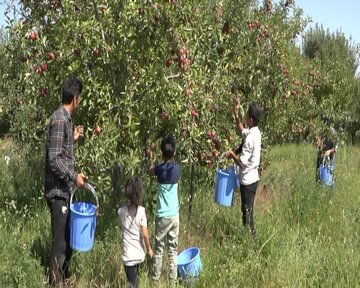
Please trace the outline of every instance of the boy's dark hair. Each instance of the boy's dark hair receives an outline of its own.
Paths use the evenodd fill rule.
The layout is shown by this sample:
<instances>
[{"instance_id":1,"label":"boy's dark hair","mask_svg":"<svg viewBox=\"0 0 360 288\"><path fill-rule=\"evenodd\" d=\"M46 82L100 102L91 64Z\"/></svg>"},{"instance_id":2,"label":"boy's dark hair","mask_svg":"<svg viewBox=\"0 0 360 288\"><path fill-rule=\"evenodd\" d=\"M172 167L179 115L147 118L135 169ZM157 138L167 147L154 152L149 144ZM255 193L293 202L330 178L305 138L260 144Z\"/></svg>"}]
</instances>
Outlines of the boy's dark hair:
<instances>
[{"instance_id":1,"label":"boy's dark hair","mask_svg":"<svg viewBox=\"0 0 360 288\"><path fill-rule=\"evenodd\" d=\"M176 149L175 142L172 136L167 136L162 140L161 145L161 150L163 155L166 160L168 160L174 157Z\"/></svg>"},{"instance_id":2,"label":"boy's dark hair","mask_svg":"<svg viewBox=\"0 0 360 288\"><path fill-rule=\"evenodd\" d=\"M137 208L142 203L143 185L140 179L136 176L131 176L127 181L125 186L125 190L124 190L126 198L128 199L128 206Z\"/></svg>"},{"instance_id":3,"label":"boy's dark hair","mask_svg":"<svg viewBox=\"0 0 360 288\"><path fill-rule=\"evenodd\" d=\"M256 102L252 102L249 106L248 110L248 114L251 119L252 119L253 123L254 126L258 126L259 123L261 118L262 113L262 109Z\"/></svg>"},{"instance_id":4,"label":"boy's dark hair","mask_svg":"<svg viewBox=\"0 0 360 288\"><path fill-rule=\"evenodd\" d=\"M65 104L70 104L74 98L75 96L79 96L82 92L83 86L82 81L77 78L74 76L72 76L64 81L63 85L62 98L62 103Z\"/></svg>"}]
</instances>

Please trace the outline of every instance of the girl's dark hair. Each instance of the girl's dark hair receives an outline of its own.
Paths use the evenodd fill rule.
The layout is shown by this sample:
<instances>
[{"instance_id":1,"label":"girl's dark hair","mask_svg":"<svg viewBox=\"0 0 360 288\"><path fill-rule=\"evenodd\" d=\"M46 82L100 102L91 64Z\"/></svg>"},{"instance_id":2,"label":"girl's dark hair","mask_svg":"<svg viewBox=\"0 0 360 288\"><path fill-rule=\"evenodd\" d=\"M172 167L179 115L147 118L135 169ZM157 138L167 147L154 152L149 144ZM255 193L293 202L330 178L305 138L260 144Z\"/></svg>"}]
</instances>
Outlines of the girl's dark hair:
<instances>
[{"instance_id":1,"label":"girl's dark hair","mask_svg":"<svg viewBox=\"0 0 360 288\"><path fill-rule=\"evenodd\" d=\"M137 209L140 204L141 206L142 200L143 186L141 180L136 176L131 176L127 181L125 186L125 190L124 190L126 198L128 199L128 206L130 207L134 207Z\"/></svg>"}]
</instances>

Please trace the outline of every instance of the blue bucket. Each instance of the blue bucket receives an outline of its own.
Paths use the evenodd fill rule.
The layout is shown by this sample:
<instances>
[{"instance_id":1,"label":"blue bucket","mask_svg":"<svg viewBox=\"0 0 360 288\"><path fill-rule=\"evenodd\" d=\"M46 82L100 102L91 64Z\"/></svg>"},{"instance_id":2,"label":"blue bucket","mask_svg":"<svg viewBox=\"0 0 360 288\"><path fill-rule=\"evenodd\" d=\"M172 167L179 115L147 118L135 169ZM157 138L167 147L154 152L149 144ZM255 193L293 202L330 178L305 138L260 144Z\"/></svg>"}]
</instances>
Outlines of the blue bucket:
<instances>
[{"instance_id":1,"label":"blue bucket","mask_svg":"<svg viewBox=\"0 0 360 288\"><path fill-rule=\"evenodd\" d=\"M96 199L97 206L90 203L82 202L72 203L73 196L76 190L76 189L72 192L70 202L70 208L71 212L70 217L70 246L74 249L83 252L89 251L93 248L96 224L96 209L98 206L98 199L96 195L95 191L91 185L86 183L85 188L91 191L94 195Z\"/></svg>"},{"instance_id":2,"label":"blue bucket","mask_svg":"<svg viewBox=\"0 0 360 288\"><path fill-rule=\"evenodd\" d=\"M331 160L328 156L323 158L323 161L319 168L319 172L320 182L328 186L332 187L334 184L334 155L332 159Z\"/></svg>"},{"instance_id":3,"label":"blue bucket","mask_svg":"<svg viewBox=\"0 0 360 288\"><path fill-rule=\"evenodd\" d=\"M321 164L319 169L320 179L321 183L322 183L328 186L333 186L333 181L334 177L333 172L333 167L328 165L325 165Z\"/></svg>"},{"instance_id":4,"label":"blue bucket","mask_svg":"<svg viewBox=\"0 0 360 288\"><path fill-rule=\"evenodd\" d=\"M219 159L216 170L215 185L215 193L214 198L215 202L221 205L228 207L232 206L234 198L234 193L236 188L240 186L239 180L234 168L234 166L230 166L229 169L219 169L219 163L224 155L224 153Z\"/></svg>"},{"instance_id":5,"label":"blue bucket","mask_svg":"<svg viewBox=\"0 0 360 288\"><path fill-rule=\"evenodd\" d=\"M190 247L180 253L177 257L177 261L178 277L184 280L188 278L197 278L202 270L202 265L200 257L200 249L196 247Z\"/></svg>"}]
</instances>

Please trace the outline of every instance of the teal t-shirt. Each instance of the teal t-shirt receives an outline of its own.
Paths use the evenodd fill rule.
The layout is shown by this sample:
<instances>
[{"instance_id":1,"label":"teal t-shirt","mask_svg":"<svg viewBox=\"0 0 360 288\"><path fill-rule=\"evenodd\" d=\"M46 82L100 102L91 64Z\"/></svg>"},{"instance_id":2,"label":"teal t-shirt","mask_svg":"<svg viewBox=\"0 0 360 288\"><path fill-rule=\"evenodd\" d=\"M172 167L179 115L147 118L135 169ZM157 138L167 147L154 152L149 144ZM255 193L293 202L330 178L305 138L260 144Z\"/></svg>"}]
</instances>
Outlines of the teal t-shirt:
<instances>
[{"instance_id":1,"label":"teal t-shirt","mask_svg":"<svg viewBox=\"0 0 360 288\"><path fill-rule=\"evenodd\" d=\"M178 189L178 183L180 175L180 169L179 165L173 162L165 162L156 166L153 173L157 176L158 182L157 202L157 206L156 217L173 217L179 214Z\"/></svg>"}]
</instances>

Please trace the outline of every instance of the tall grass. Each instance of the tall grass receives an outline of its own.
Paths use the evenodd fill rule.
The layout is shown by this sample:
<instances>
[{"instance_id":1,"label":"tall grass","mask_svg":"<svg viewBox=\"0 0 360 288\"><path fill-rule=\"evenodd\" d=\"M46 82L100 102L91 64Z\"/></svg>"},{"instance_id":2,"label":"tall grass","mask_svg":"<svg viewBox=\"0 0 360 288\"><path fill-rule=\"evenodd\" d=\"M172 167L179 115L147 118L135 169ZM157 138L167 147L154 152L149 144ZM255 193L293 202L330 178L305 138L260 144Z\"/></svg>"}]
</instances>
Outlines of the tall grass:
<instances>
[{"instance_id":1,"label":"tall grass","mask_svg":"<svg viewBox=\"0 0 360 288\"><path fill-rule=\"evenodd\" d=\"M255 243L249 232L242 228L239 193L236 194L235 206L231 208L220 207L213 202L214 178L205 178L199 168L195 187L196 192L190 216L188 206L188 172L184 171L180 184L181 198L179 251L190 246L200 247L203 270L194 287L360 287L358 272L360 260L360 207L360 181L357 176L360 170L360 149L355 147L344 147L336 154L336 187L332 190L315 184L315 149L308 145L287 145L273 148L270 152L271 165L262 177L256 196L255 211L255 223L257 230L257 239ZM50 245L50 215L42 196L42 160L35 157L24 157L25 151L11 144L0 148L0 199L5 205L1 211L0 230L1 259L0 272L0 287L46 287L46 274ZM107 216L99 218L94 249L87 253L75 253L71 265L72 274L71 281L75 287L127 287L120 252L121 239L115 210L123 203L119 202L104 208ZM140 275L141 287L152 287L148 275L152 263L148 260L142 267ZM165 276L161 280L159 287L170 287ZM149 228L152 235L154 230L153 217L150 217ZM9 155L12 159L7 166L4 155Z\"/></svg>"}]
</instances>

